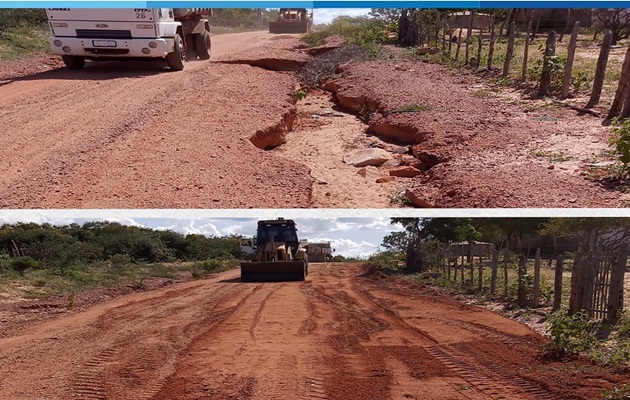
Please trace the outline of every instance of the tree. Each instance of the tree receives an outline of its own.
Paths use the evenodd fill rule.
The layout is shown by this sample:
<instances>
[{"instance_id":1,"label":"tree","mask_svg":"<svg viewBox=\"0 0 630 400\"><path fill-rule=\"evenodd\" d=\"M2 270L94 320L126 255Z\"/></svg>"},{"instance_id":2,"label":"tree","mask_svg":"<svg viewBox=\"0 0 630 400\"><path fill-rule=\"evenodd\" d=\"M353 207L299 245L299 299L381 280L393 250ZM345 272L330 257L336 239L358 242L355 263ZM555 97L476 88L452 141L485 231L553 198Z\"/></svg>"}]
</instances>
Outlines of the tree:
<instances>
[{"instance_id":1,"label":"tree","mask_svg":"<svg viewBox=\"0 0 630 400\"><path fill-rule=\"evenodd\" d=\"M401 15L401 9L391 8L372 8L368 15L378 19L383 20L389 23L396 23Z\"/></svg>"},{"instance_id":2,"label":"tree","mask_svg":"<svg viewBox=\"0 0 630 400\"><path fill-rule=\"evenodd\" d=\"M599 31L605 31L609 30L613 33L612 44L614 45L618 43L618 41L630 37L630 10L626 8L605 9L601 8L594 10L595 28Z\"/></svg>"},{"instance_id":3,"label":"tree","mask_svg":"<svg viewBox=\"0 0 630 400\"><path fill-rule=\"evenodd\" d=\"M588 256L598 249L606 251L614 251L618 250L626 243L630 240L630 219L626 218L552 218L544 224L540 230L540 234L552 234L562 237L577 238L579 245L579 251L584 257Z\"/></svg>"}]
</instances>

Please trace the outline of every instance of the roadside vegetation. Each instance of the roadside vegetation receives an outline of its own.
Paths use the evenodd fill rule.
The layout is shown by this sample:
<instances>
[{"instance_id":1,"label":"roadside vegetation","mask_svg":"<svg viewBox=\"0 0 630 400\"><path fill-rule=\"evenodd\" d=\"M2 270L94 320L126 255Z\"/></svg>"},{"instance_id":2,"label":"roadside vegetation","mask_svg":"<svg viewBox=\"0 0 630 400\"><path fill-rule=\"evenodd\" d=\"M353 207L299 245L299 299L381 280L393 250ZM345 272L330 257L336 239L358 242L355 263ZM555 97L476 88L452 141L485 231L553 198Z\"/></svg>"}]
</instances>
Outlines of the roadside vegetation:
<instances>
[{"instance_id":1,"label":"roadside vegetation","mask_svg":"<svg viewBox=\"0 0 630 400\"><path fill-rule=\"evenodd\" d=\"M44 9L0 9L0 60L12 60L46 53L48 47L47 38L49 34L49 30Z\"/></svg>"},{"instance_id":2,"label":"roadside vegetation","mask_svg":"<svg viewBox=\"0 0 630 400\"><path fill-rule=\"evenodd\" d=\"M126 286L135 289L144 289L146 281L151 278L180 279L201 279L212 273L220 272L238 266L241 253L238 237L208 237L198 234L185 235L172 231L122 225L114 222L90 222L82 225L75 224L64 226L42 225L31 223L26 224L4 225L0 228L0 292L8 292L23 298L44 298L56 295L70 295L93 288Z\"/></svg>"},{"instance_id":3,"label":"roadside vegetation","mask_svg":"<svg viewBox=\"0 0 630 400\"><path fill-rule=\"evenodd\" d=\"M630 368L630 280L626 271L624 290L625 310L619 313L615 323L590 317L586 310L570 311L570 301L575 280L572 276L575 260L590 258L595 247L601 251L618 251L630 237L630 224L627 219L619 218L438 218L417 219L411 218L393 218L392 223L401 224L406 230L390 234L384 238L381 251L371 257L369 261L386 273L401 275L424 286L432 287L464 301L484 306L508 316L531 324L550 338L550 342L541 352L541 357L554 360L583 356L597 363L615 369L626 370ZM491 255L469 259L464 255L457 255L459 268L453 268L453 254L449 252L449 243L460 243L465 250L467 243L490 243L498 253L499 265L495 291L491 291ZM561 303L554 309L554 295L555 259L562 254L564 260ZM539 306L533 306L535 247L541 247ZM603 399L627 399L630 392L627 387L616 387L602 394ZM519 260L522 255L526 261L526 274L519 273ZM481 284L477 276L481 267L485 271ZM618 232L612 237L609 232Z\"/></svg>"}]
</instances>

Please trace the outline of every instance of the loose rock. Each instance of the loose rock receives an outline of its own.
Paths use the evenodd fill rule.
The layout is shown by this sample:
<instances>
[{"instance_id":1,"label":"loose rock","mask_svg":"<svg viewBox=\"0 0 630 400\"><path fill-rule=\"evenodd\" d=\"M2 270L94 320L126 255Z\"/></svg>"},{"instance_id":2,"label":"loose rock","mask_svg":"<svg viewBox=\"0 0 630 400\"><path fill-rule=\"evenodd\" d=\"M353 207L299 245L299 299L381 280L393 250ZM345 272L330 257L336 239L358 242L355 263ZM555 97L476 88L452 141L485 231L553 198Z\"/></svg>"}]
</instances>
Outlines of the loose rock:
<instances>
[{"instance_id":1,"label":"loose rock","mask_svg":"<svg viewBox=\"0 0 630 400\"><path fill-rule=\"evenodd\" d=\"M401 166L403 167L398 167L393 169L389 171L390 176L403 177L414 177L422 173L421 172L421 171L411 166Z\"/></svg>"},{"instance_id":2,"label":"loose rock","mask_svg":"<svg viewBox=\"0 0 630 400\"><path fill-rule=\"evenodd\" d=\"M371 148L367 149L356 150L346 155L343 160L347 164L352 165L356 167L375 166L380 166L389 160L393 158L390 153L382 149Z\"/></svg>"}]
</instances>

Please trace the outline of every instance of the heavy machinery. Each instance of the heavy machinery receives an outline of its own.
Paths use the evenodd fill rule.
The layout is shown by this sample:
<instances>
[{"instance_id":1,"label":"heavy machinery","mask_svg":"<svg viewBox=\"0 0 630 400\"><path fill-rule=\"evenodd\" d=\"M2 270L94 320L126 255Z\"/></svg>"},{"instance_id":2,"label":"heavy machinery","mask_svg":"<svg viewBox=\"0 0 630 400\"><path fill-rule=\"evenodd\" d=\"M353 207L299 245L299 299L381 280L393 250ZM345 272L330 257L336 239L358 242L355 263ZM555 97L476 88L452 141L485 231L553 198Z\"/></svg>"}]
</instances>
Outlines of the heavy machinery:
<instances>
[{"instance_id":1,"label":"heavy machinery","mask_svg":"<svg viewBox=\"0 0 630 400\"><path fill-rule=\"evenodd\" d=\"M310 242L307 249L310 262L326 262L330 261L332 254L336 249L332 249L330 242Z\"/></svg>"},{"instance_id":2,"label":"heavy machinery","mask_svg":"<svg viewBox=\"0 0 630 400\"><path fill-rule=\"evenodd\" d=\"M208 60L211 54L211 43L209 23L205 16L213 14L210 8L172 9L167 8L149 9L90 9L48 8L46 11L52 35L49 39L52 54L61 55L64 62L69 69L77 70L84 68L86 59L103 61L125 59L145 60L166 58L169 66L172 70L183 70L186 61L197 59Z\"/></svg>"},{"instance_id":3,"label":"heavy machinery","mask_svg":"<svg viewBox=\"0 0 630 400\"><path fill-rule=\"evenodd\" d=\"M310 32L312 21L312 14L308 15L306 8L297 9L281 8L278 13L278 17L276 21L269 21L269 33L305 33Z\"/></svg>"},{"instance_id":4,"label":"heavy machinery","mask_svg":"<svg viewBox=\"0 0 630 400\"><path fill-rule=\"evenodd\" d=\"M276 220L263 220L258 222L256 240L255 238L256 250L252 261L241 262L241 278L242 282L263 281L304 281L308 273L308 259L306 249L303 242L298 239L296 226L294 221L280 218Z\"/></svg>"}]
</instances>

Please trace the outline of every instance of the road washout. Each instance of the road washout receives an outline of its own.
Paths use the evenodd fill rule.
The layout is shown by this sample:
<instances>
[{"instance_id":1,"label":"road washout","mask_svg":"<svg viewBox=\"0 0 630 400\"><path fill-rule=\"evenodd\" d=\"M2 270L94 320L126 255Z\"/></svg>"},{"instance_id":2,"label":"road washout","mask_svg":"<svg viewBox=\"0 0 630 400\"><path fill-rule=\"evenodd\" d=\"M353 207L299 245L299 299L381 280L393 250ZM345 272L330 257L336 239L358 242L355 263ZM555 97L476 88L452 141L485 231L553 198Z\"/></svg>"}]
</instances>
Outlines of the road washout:
<instances>
[{"instance_id":1,"label":"road washout","mask_svg":"<svg viewBox=\"0 0 630 400\"><path fill-rule=\"evenodd\" d=\"M309 96L297 101L297 115L283 142L275 149L290 159L303 162L310 168L314 180L313 207L366 207L363 193L375 193L369 207L391 207L406 204L417 207L615 207L622 205L627 196L590 179L592 168L611 162L607 149L608 128L601 125L601 120L588 114L578 116L576 111L525 98L518 92L494 88L486 84L482 77L466 73L458 74L440 65L405 59L396 48L386 48L391 52L389 61L361 61L360 57L348 60L341 58L328 77L311 79L320 72L316 67L309 67L328 55L341 50L341 41L314 51L295 38L290 40L279 40L272 45L279 50L272 58L258 48L230 55L229 62L256 65L260 57L265 61L260 67L278 71L297 69L303 84L311 87ZM344 155L353 149L374 147L389 150L392 160L386 163L380 162L362 171L342 163ZM335 177L321 172L334 166L339 170ZM330 103L318 88L331 93ZM328 151L322 151L323 143L329 143ZM316 105L326 111L317 113ZM356 125L349 122L351 117L355 117Z\"/></svg>"},{"instance_id":2,"label":"road washout","mask_svg":"<svg viewBox=\"0 0 630 400\"><path fill-rule=\"evenodd\" d=\"M236 269L199 281L180 283L151 291L128 295L62 318L31 326L0 340L0 397L27 399L45 398L68 399L78 396L87 399L226 399L230 398L273 399L277 398L326 399L403 398L424 399L590 399L628 379L627 372L611 371L578 358L567 363L540 359L540 349L547 341L527 327L484 309L460 303L428 287L419 286L406 279L388 276L363 264L313 264L307 282L241 283Z\"/></svg>"}]
</instances>

